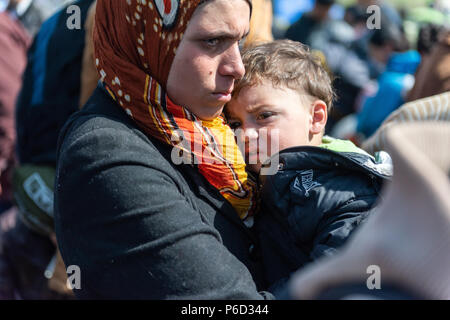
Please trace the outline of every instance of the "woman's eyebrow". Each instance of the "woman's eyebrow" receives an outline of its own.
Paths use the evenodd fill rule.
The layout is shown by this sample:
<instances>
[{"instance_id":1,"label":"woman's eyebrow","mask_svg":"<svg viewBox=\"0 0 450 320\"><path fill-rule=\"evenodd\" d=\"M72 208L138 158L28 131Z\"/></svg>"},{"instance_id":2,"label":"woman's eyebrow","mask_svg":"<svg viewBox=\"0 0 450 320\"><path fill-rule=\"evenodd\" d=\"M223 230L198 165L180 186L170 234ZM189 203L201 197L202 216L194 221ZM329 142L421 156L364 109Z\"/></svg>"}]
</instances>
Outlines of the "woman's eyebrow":
<instances>
[{"instance_id":1,"label":"woman's eyebrow","mask_svg":"<svg viewBox=\"0 0 450 320\"><path fill-rule=\"evenodd\" d=\"M238 33L223 31L209 31L205 30L204 32L200 32L200 37L203 38L210 38L229 39L242 39L248 36L249 32L248 30L242 37L239 33Z\"/></svg>"}]
</instances>

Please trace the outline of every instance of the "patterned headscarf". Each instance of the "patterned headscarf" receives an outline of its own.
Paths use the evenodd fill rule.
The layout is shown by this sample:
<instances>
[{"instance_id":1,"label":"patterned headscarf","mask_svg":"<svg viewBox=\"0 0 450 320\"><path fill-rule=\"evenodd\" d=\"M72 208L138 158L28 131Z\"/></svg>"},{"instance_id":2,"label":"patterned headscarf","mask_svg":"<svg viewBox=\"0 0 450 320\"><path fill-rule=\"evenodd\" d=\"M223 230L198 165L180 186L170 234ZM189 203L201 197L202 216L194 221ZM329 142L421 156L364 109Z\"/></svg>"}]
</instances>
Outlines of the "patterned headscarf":
<instances>
[{"instance_id":1,"label":"patterned headscarf","mask_svg":"<svg viewBox=\"0 0 450 320\"><path fill-rule=\"evenodd\" d=\"M95 20L94 39L96 66L106 89L115 100L147 135L158 139L177 148L178 154L188 158L198 166L199 171L233 206L244 221L254 214L256 204L255 197L255 183L249 179L245 170L245 163L234 138L233 133L222 117L209 121L202 121L186 108L173 103L166 94L165 89L171 65L188 23L201 0L98 0Z\"/></svg>"}]
</instances>

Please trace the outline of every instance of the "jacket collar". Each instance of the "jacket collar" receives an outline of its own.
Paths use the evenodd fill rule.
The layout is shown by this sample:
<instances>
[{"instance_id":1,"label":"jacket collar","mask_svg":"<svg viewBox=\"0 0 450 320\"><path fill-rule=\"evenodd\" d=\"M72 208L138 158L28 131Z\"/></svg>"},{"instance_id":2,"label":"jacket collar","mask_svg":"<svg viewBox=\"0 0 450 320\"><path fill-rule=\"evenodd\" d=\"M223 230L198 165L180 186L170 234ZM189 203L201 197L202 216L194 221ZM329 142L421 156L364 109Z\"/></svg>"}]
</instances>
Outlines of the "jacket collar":
<instances>
[{"instance_id":1,"label":"jacket collar","mask_svg":"<svg viewBox=\"0 0 450 320\"><path fill-rule=\"evenodd\" d=\"M278 171L298 170L316 168L330 169L330 167L338 169L343 168L350 170L360 171L366 173L371 174L383 179L390 179L392 176L392 162L389 155L385 152L380 152L374 157L367 154L352 152L338 152L320 147L308 146L302 146L285 149L278 154L278 158L279 162Z\"/></svg>"}]
</instances>

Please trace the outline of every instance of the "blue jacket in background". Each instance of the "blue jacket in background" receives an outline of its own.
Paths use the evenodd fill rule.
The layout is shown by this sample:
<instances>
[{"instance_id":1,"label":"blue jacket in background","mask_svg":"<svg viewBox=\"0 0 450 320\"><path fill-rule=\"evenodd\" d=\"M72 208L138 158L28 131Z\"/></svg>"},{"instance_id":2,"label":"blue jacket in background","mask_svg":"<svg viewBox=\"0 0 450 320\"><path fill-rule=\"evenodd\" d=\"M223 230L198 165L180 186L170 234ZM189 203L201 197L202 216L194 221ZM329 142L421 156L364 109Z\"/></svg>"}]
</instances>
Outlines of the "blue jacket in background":
<instances>
[{"instance_id":1,"label":"blue jacket in background","mask_svg":"<svg viewBox=\"0 0 450 320\"><path fill-rule=\"evenodd\" d=\"M421 60L420 54L416 51L408 51L403 53L396 53L391 56L385 71L380 77L378 81L378 90L375 96L367 98L363 106L362 110L358 116L358 124L357 131L363 134L367 137L371 136L388 116L405 102L404 95L414 85L413 76Z\"/></svg>"}]
</instances>

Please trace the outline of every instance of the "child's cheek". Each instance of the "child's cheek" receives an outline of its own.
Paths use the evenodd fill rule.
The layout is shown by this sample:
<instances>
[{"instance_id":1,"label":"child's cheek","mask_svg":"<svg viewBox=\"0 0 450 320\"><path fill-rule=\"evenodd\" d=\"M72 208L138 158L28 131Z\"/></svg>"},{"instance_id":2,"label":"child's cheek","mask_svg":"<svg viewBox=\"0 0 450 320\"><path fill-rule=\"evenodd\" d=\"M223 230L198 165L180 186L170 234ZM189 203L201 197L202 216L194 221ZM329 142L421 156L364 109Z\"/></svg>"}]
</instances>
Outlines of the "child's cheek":
<instances>
[{"instance_id":1,"label":"child's cheek","mask_svg":"<svg viewBox=\"0 0 450 320\"><path fill-rule=\"evenodd\" d=\"M281 151L280 148L280 131L277 127L276 129L271 129L268 133L268 140L266 144L267 152L268 155L271 156Z\"/></svg>"}]
</instances>

